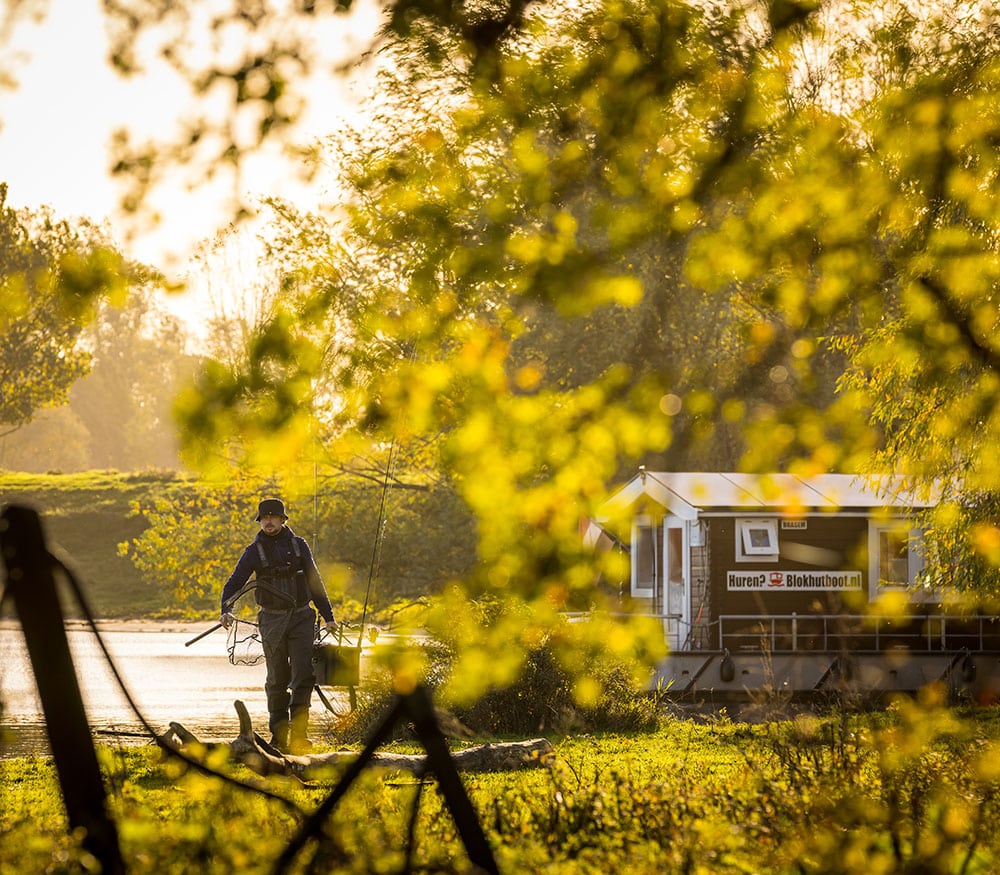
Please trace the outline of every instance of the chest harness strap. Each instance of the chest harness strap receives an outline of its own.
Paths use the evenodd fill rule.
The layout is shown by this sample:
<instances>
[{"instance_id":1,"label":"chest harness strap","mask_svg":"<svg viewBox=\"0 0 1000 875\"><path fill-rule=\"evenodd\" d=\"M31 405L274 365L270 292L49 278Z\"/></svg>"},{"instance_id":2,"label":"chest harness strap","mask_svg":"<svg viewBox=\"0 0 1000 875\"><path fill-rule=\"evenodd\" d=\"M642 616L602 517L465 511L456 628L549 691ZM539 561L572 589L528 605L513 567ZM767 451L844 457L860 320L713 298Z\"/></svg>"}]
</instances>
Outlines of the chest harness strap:
<instances>
[{"instance_id":1,"label":"chest harness strap","mask_svg":"<svg viewBox=\"0 0 1000 875\"><path fill-rule=\"evenodd\" d=\"M270 583L265 583L258 578L257 585L265 589L273 595L277 596L291 603L291 607L287 609L262 608L265 610L272 611L278 610L283 613L287 610L295 610L295 596L291 593L282 591ZM265 571L269 568L270 564L267 557L266 552L261 542L258 539L255 544L262 566ZM293 537L292 540L293 551L301 572L301 550L299 542L297 538Z\"/></svg>"},{"instance_id":2,"label":"chest harness strap","mask_svg":"<svg viewBox=\"0 0 1000 875\"><path fill-rule=\"evenodd\" d=\"M265 569L269 568L269 563L261 541L255 541L255 545L259 555L262 564ZM292 544L294 553L296 560L301 560L301 549L297 538L292 538Z\"/></svg>"}]
</instances>

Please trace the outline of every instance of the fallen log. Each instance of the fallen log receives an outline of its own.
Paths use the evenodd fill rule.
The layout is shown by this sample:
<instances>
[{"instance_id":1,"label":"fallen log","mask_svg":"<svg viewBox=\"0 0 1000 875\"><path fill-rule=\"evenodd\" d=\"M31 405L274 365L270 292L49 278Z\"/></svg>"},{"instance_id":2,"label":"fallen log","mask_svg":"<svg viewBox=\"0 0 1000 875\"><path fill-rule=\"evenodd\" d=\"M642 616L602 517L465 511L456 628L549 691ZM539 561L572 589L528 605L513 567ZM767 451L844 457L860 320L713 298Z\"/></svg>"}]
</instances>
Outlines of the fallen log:
<instances>
[{"instance_id":1,"label":"fallen log","mask_svg":"<svg viewBox=\"0 0 1000 875\"><path fill-rule=\"evenodd\" d=\"M300 755L294 755L277 750L253 730L252 721L244 703L238 700L233 704L239 717L240 731L238 736L228 744L231 755L260 776L282 775L308 780L310 772L347 765L360 755L355 751L334 751ZM545 737L515 742L487 743L452 752L451 756L456 768L464 772L485 772L517 770L549 766L554 752L551 743ZM422 776L427 769L427 757L422 754L407 754L376 752L371 761L372 766ZM212 749L224 743L203 742L179 723L170 722L170 731L160 736L162 742L178 750L193 744Z\"/></svg>"}]
</instances>

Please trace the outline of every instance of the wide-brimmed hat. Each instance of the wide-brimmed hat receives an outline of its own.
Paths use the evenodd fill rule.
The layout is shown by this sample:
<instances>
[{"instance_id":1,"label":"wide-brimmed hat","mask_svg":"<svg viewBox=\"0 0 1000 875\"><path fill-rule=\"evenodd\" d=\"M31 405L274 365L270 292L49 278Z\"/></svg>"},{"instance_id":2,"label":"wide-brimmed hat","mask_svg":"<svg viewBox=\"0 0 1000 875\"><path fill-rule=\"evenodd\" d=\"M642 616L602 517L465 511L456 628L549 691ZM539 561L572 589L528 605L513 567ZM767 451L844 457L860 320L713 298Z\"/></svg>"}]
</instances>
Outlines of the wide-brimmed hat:
<instances>
[{"instance_id":1,"label":"wide-brimmed hat","mask_svg":"<svg viewBox=\"0 0 1000 875\"><path fill-rule=\"evenodd\" d=\"M255 521L260 521L263 516L268 515L280 516L287 520L288 519L283 502L281 500L272 498L260 501L257 514Z\"/></svg>"}]
</instances>

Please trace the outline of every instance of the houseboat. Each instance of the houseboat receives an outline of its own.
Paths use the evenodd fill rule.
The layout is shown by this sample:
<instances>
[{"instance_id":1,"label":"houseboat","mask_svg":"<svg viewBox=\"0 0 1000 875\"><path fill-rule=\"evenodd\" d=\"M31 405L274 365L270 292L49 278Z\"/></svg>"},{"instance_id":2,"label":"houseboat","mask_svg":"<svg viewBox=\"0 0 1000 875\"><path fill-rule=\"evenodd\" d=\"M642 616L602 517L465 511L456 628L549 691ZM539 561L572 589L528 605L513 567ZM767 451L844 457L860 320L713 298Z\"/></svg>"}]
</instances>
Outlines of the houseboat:
<instances>
[{"instance_id":1,"label":"houseboat","mask_svg":"<svg viewBox=\"0 0 1000 875\"><path fill-rule=\"evenodd\" d=\"M790 474L694 473L640 471L611 497L585 531L590 543L616 546L629 554L630 578L619 585L623 607L661 619L670 653L657 668L654 685L673 697L739 697L759 691L784 691L795 694L848 690L868 694L916 690L938 681L981 702L996 702L1000 693L1000 617L950 613L940 595L919 582L925 559L924 534L917 519L920 512L934 506L937 498L898 476L863 477L833 474L805 477Z\"/></svg>"}]
</instances>

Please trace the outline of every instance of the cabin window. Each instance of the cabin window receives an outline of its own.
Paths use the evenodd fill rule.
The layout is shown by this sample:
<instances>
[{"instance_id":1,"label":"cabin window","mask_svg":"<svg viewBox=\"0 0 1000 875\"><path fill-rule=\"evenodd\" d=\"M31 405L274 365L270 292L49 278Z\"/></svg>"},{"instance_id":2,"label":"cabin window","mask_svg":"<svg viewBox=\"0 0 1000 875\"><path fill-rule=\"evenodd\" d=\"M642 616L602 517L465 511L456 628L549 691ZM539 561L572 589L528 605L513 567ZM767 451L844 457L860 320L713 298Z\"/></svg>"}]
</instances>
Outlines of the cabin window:
<instances>
[{"instance_id":1,"label":"cabin window","mask_svg":"<svg viewBox=\"0 0 1000 875\"><path fill-rule=\"evenodd\" d=\"M903 588L913 583L924 565L923 539L921 530L908 528L905 524L871 524L869 536L871 576L879 588Z\"/></svg>"},{"instance_id":2,"label":"cabin window","mask_svg":"<svg viewBox=\"0 0 1000 875\"><path fill-rule=\"evenodd\" d=\"M667 580L667 584L683 584L684 578L683 529L675 526L665 527Z\"/></svg>"},{"instance_id":3,"label":"cabin window","mask_svg":"<svg viewBox=\"0 0 1000 875\"><path fill-rule=\"evenodd\" d=\"M883 586L890 585L902 586L909 582L909 559L908 538L896 531L880 531L879 536L879 571L878 576L879 584Z\"/></svg>"},{"instance_id":4,"label":"cabin window","mask_svg":"<svg viewBox=\"0 0 1000 875\"><path fill-rule=\"evenodd\" d=\"M776 561L778 557L778 531L776 519L754 518L736 519L736 561Z\"/></svg>"},{"instance_id":5,"label":"cabin window","mask_svg":"<svg viewBox=\"0 0 1000 875\"><path fill-rule=\"evenodd\" d=\"M672 651L684 648L689 636L690 598L690 590L686 583L685 529L683 521L669 516L664 522L664 585L663 626L667 644Z\"/></svg>"},{"instance_id":6,"label":"cabin window","mask_svg":"<svg viewBox=\"0 0 1000 875\"><path fill-rule=\"evenodd\" d=\"M640 516L635 519L632 529L631 593L633 597L651 598L654 594L659 562L656 539L656 527L649 518Z\"/></svg>"}]
</instances>

